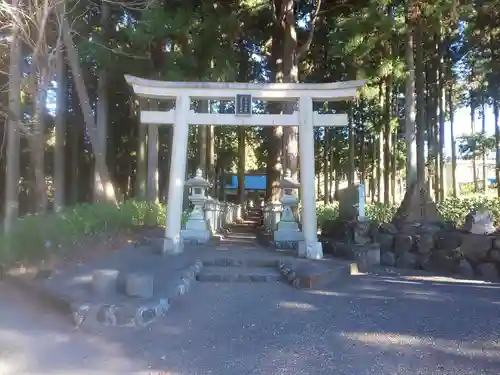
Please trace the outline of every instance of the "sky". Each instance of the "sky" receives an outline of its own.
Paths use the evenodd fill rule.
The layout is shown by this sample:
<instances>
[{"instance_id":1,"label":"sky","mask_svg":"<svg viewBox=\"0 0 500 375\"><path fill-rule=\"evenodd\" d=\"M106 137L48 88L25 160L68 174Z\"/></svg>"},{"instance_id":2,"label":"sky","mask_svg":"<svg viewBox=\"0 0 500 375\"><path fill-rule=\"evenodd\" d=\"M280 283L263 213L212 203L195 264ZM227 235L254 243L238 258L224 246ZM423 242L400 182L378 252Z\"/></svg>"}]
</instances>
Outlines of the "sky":
<instances>
[{"instance_id":1,"label":"sky","mask_svg":"<svg viewBox=\"0 0 500 375\"><path fill-rule=\"evenodd\" d=\"M464 107L455 111L455 126L454 126L456 138L466 135L471 135L470 107ZM486 107L486 132L489 136L494 134L494 119L492 107ZM445 157L451 156L450 125L448 121L445 128ZM479 115L479 111L476 111L476 131L481 131L482 121Z\"/></svg>"}]
</instances>

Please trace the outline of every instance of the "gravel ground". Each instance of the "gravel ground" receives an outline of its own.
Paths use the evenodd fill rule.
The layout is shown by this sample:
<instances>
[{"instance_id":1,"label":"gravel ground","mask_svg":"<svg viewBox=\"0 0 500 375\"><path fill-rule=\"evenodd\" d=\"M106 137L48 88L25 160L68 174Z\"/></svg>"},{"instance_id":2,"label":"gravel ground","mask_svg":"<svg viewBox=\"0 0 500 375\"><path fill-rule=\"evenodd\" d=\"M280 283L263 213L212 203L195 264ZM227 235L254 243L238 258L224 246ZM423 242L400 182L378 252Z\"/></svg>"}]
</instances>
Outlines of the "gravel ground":
<instances>
[{"instance_id":1,"label":"gravel ground","mask_svg":"<svg viewBox=\"0 0 500 375\"><path fill-rule=\"evenodd\" d=\"M188 294L176 300L167 316L145 329L107 328L93 333L73 331L68 322L0 285L0 375L13 374L156 374L161 370L170 375L201 374L227 375L330 374L334 375L448 374L458 375L500 374L500 285L422 280L417 277L406 277L389 273L377 276L361 276L318 290L296 290L281 283L196 283Z\"/></svg>"},{"instance_id":2,"label":"gravel ground","mask_svg":"<svg viewBox=\"0 0 500 375\"><path fill-rule=\"evenodd\" d=\"M365 277L346 284L315 291L297 291L285 285L269 284L210 284L198 283L190 294L173 308L168 316L149 331L135 332L132 353L147 353L147 360L154 367L176 374L349 374L500 374L500 322L500 286L471 284L465 285L408 280L400 277ZM111 332L108 337L117 342L122 342L133 336L123 330Z\"/></svg>"}]
</instances>

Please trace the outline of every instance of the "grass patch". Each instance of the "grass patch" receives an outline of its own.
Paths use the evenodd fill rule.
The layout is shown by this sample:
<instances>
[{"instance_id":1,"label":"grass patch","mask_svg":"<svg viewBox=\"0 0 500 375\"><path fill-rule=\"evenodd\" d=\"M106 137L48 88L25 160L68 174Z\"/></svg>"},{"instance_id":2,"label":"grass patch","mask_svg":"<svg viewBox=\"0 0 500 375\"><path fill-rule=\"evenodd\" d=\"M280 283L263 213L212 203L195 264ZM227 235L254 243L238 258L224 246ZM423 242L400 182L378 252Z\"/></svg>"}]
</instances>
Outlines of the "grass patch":
<instances>
[{"instance_id":1,"label":"grass patch","mask_svg":"<svg viewBox=\"0 0 500 375\"><path fill-rule=\"evenodd\" d=\"M57 213L49 213L41 215L35 214L27 215L15 221L10 235L0 234L0 263L7 264L44 259L49 253L63 251L65 246L74 243L83 237L130 228L165 226L165 215L166 209L165 205L141 201L129 200L117 205L105 203L84 204L66 208Z\"/></svg>"}]
</instances>

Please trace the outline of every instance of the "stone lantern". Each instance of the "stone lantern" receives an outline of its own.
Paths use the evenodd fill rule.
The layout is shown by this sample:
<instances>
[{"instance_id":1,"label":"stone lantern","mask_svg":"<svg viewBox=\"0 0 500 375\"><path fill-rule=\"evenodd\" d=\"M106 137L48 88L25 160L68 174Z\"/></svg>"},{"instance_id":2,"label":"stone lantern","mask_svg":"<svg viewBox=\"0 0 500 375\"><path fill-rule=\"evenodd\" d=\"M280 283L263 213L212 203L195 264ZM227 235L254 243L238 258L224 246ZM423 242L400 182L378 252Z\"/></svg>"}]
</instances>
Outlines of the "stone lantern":
<instances>
[{"instance_id":1,"label":"stone lantern","mask_svg":"<svg viewBox=\"0 0 500 375\"><path fill-rule=\"evenodd\" d=\"M285 176L280 183L280 187L283 191L281 202L283 206L282 214L277 229L274 233L274 240L278 247L295 247L298 242L303 240L303 233L300 231L297 220L294 213L298 205L298 197L293 193L300 187L300 183L292 178L290 170L287 170Z\"/></svg>"},{"instance_id":2,"label":"stone lantern","mask_svg":"<svg viewBox=\"0 0 500 375\"><path fill-rule=\"evenodd\" d=\"M205 202L207 201L206 190L210 187L210 183L203 178L201 169L197 169L195 176L185 182L185 186L189 188L189 200L194 206L193 210L190 213L185 229L181 231L181 236L183 240L198 243L205 243L211 238L211 232L205 218L204 209Z\"/></svg>"}]
</instances>

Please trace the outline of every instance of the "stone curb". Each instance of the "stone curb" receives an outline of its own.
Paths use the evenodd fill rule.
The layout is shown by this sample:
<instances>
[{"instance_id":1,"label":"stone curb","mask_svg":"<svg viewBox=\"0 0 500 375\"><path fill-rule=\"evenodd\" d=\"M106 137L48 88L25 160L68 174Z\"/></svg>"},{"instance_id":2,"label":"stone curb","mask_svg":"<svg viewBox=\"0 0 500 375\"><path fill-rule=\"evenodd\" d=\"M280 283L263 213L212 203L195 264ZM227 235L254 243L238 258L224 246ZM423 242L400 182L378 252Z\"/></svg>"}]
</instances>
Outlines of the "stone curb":
<instances>
[{"instance_id":1,"label":"stone curb","mask_svg":"<svg viewBox=\"0 0 500 375\"><path fill-rule=\"evenodd\" d=\"M219 274L201 274L197 276L197 281L204 282L267 282L278 281L282 278L280 274L276 275L250 274L221 275Z\"/></svg>"},{"instance_id":2,"label":"stone curb","mask_svg":"<svg viewBox=\"0 0 500 375\"><path fill-rule=\"evenodd\" d=\"M278 260L276 265L279 271L287 281L289 284L296 288L301 288L302 286L301 279L297 275L295 271L293 266L289 264L282 260Z\"/></svg>"},{"instance_id":3,"label":"stone curb","mask_svg":"<svg viewBox=\"0 0 500 375\"><path fill-rule=\"evenodd\" d=\"M85 304L73 305L72 310L72 314L73 320L77 327L84 325L93 325L97 324L109 326L134 327L138 326L141 327L146 326L153 322L158 317L165 316L170 307L170 299L165 297L138 306L101 304L95 305ZM203 267L203 263L198 259L194 264L183 271L182 275L175 285L176 296L181 296L188 292L193 281L200 272Z\"/></svg>"},{"instance_id":4,"label":"stone curb","mask_svg":"<svg viewBox=\"0 0 500 375\"><path fill-rule=\"evenodd\" d=\"M52 292L30 280L5 273L4 280L21 290L30 294L39 299L49 307L62 314L72 318L73 322L77 328L84 327L90 327L102 325L108 326L125 327L146 326L154 321L157 317L164 316L168 311L170 307L170 298L159 298L139 305L121 304L111 304L101 303L97 304L85 303L75 303L64 297ZM198 259L194 264L186 269L176 284L175 289L176 296L181 296L188 292L191 285L203 267L203 263Z\"/></svg>"},{"instance_id":5,"label":"stone curb","mask_svg":"<svg viewBox=\"0 0 500 375\"><path fill-rule=\"evenodd\" d=\"M202 261L204 266L233 267L255 267L272 268L276 268L276 261L272 260L247 259L224 258L220 257L215 259Z\"/></svg>"},{"instance_id":6,"label":"stone curb","mask_svg":"<svg viewBox=\"0 0 500 375\"><path fill-rule=\"evenodd\" d=\"M200 282L269 282L281 280L282 276L281 274L275 275L269 275L254 273L256 274L247 274L237 273L232 275L212 273L204 274L200 273L196 275L196 280ZM216 258L218 259L206 260L203 263L204 266L213 267L233 267L237 268L252 267L271 268L276 269L276 261L272 260L247 259L221 258Z\"/></svg>"},{"instance_id":7,"label":"stone curb","mask_svg":"<svg viewBox=\"0 0 500 375\"><path fill-rule=\"evenodd\" d=\"M344 280L353 274L351 268L353 263L338 264L336 267L328 268L318 272L308 272L303 269L298 268L288 262L281 260L277 262L277 266L283 276L285 277L289 284L298 289L309 289L319 287L326 282L339 281Z\"/></svg>"}]
</instances>

